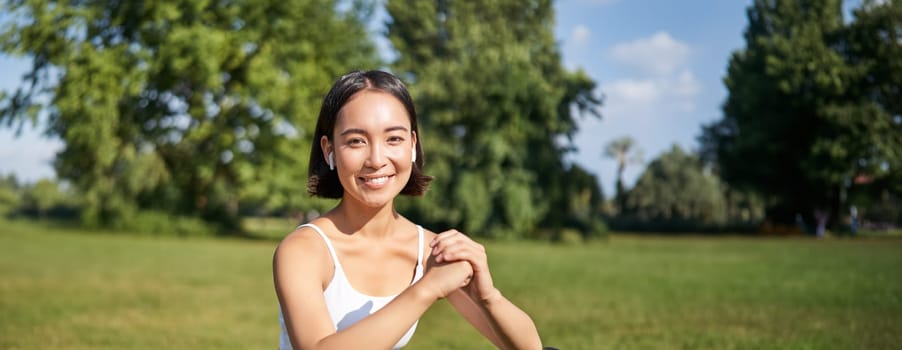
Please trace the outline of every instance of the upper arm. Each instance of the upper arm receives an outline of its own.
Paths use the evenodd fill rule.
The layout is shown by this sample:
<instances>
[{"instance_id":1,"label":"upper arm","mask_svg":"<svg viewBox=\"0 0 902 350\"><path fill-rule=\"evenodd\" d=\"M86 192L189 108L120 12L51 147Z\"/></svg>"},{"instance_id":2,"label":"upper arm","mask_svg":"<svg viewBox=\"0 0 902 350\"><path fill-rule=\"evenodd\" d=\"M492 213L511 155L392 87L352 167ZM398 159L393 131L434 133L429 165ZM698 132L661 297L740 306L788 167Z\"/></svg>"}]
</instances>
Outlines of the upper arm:
<instances>
[{"instance_id":1,"label":"upper arm","mask_svg":"<svg viewBox=\"0 0 902 350\"><path fill-rule=\"evenodd\" d=\"M273 275L275 287L289 337L294 348L299 350L311 348L322 339L335 332L334 327L323 297L323 284L331 274L326 275L331 269L331 258L321 239L308 228L301 228L284 239L275 250L273 261Z\"/></svg>"}]
</instances>

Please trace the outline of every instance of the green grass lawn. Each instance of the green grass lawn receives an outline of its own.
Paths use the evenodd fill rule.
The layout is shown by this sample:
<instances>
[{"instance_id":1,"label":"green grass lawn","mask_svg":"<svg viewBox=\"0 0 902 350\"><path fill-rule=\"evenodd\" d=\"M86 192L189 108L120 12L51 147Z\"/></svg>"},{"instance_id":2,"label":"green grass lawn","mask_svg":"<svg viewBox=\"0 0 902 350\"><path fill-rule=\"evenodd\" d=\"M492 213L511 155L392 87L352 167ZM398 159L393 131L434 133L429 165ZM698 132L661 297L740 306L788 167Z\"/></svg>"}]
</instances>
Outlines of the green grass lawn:
<instances>
[{"instance_id":1,"label":"green grass lawn","mask_svg":"<svg viewBox=\"0 0 902 350\"><path fill-rule=\"evenodd\" d=\"M534 318L547 345L568 349L897 349L902 342L902 239L834 239L822 240L770 238L644 237L614 235L610 240L579 246L558 246L536 243L492 243L487 245L497 286ZM271 282L271 255L276 242L229 239L185 239L88 232L46 224L0 222L0 349L274 349L278 341L277 305ZM423 317L409 349L470 349L491 347L442 301Z\"/></svg>"}]
</instances>

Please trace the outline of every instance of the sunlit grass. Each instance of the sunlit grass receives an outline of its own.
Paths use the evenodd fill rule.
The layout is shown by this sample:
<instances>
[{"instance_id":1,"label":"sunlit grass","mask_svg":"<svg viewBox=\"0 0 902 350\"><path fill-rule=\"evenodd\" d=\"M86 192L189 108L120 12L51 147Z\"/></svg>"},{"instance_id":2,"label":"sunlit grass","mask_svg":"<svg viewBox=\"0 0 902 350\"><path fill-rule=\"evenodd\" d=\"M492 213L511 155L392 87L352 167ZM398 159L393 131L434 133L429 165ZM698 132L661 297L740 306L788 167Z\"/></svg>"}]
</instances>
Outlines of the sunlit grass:
<instances>
[{"instance_id":1,"label":"sunlit grass","mask_svg":"<svg viewBox=\"0 0 902 350\"><path fill-rule=\"evenodd\" d=\"M274 316L278 309L272 295L269 260L274 244L233 240L194 240L147 238L108 234L92 234L76 230L62 232L57 229L14 224L0 229L0 335L0 349L64 348L69 349L116 349L129 348L186 349L231 348L236 349L271 348L278 331Z\"/></svg>"},{"instance_id":2,"label":"sunlit grass","mask_svg":"<svg viewBox=\"0 0 902 350\"><path fill-rule=\"evenodd\" d=\"M547 345L570 349L872 349L897 347L902 341L898 327L902 319L902 239L796 239L623 237L615 234L611 239L582 246L557 246L535 243L494 243L488 245L495 282L507 296L533 316ZM223 239L182 239L94 233L42 224L0 222L0 349L64 348L69 349L221 349L275 349L278 336L277 307L271 283L271 255L276 242ZM458 349L491 348L445 303L440 303L423 317L409 349Z\"/></svg>"}]
</instances>

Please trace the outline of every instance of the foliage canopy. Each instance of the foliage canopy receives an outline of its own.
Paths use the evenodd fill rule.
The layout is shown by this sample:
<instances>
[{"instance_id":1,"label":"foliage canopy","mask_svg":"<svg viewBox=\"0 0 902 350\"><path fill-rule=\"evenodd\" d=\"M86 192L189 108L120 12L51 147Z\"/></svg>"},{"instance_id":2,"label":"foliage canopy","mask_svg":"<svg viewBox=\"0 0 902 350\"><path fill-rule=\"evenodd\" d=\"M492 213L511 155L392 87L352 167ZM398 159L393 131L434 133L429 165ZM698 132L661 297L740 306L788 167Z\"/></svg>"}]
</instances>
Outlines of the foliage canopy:
<instances>
[{"instance_id":1,"label":"foliage canopy","mask_svg":"<svg viewBox=\"0 0 902 350\"><path fill-rule=\"evenodd\" d=\"M563 155L573 149L570 139L577 130L578 114L593 114L602 101L594 92L595 83L581 71L570 72L563 69L557 44L554 39L552 2L547 0L523 1L391 1L386 4L389 15L388 36L399 55L392 68L409 81L424 131L421 139L427 152L427 171L436 177L426 200L410 206L408 211L425 221L448 227L459 227L470 234L512 237L532 232L538 227L579 227L591 233L592 220L580 218L579 212L599 210L601 201L597 181L568 181L568 176L577 171L595 180L591 175L563 162ZM590 193L585 202L573 201L581 193Z\"/></svg>"},{"instance_id":2,"label":"foliage canopy","mask_svg":"<svg viewBox=\"0 0 902 350\"><path fill-rule=\"evenodd\" d=\"M900 108L902 77L899 72L902 65L902 1L868 2L854 12L855 18L849 23L844 22L841 1L757 0L748 9L748 26L745 33L746 47L733 53L724 81L729 93L723 108L723 119L706 126L701 136L703 156L708 160L715 162L722 177L732 185L756 190L768 196L773 219L789 223L797 212L807 215L816 210L829 211L834 224L839 222L847 192L854 178L861 175L879 179L898 178L902 164L902 115Z\"/></svg>"},{"instance_id":3,"label":"foliage canopy","mask_svg":"<svg viewBox=\"0 0 902 350\"><path fill-rule=\"evenodd\" d=\"M324 0L154 1L109 1L63 2L40 0L7 1L3 7L13 17L0 32L0 49L7 53L29 56L34 64L24 77L25 86L0 102L0 121L9 127L45 117L48 134L60 137L66 145L55 159L56 173L80 191L85 206L82 217L87 224L111 224L127 221L140 207L200 216L235 228L241 200L266 208L302 207L307 200L303 193L309 144L307 127L313 125L322 93L334 78L352 67L373 66L377 61L362 20L372 9L355 2L340 12L335 1Z\"/></svg>"}]
</instances>

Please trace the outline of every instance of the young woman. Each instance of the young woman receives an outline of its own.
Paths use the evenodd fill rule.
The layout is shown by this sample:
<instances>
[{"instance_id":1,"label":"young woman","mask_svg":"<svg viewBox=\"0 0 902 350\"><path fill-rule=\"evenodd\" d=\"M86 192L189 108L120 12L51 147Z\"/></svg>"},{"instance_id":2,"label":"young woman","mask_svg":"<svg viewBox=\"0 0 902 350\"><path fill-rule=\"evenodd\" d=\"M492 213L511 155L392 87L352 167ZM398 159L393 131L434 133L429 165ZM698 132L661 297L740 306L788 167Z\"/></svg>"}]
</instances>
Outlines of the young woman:
<instances>
[{"instance_id":1,"label":"young woman","mask_svg":"<svg viewBox=\"0 0 902 350\"><path fill-rule=\"evenodd\" d=\"M406 87L393 75L379 71L353 71L341 77L324 98L317 125L309 163L308 192L316 196L341 199L335 208L307 224L300 226L280 243L274 255L273 267L275 287L281 309L280 349L390 349L405 346L416 329L418 319L437 300L445 297L462 316L497 347L503 349L541 349L540 337L531 318L504 297L493 284L484 248L462 233L452 230L436 234L413 223L395 211L393 200L398 194L423 195L431 178L422 173L423 153L418 133L416 112Z\"/></svg>"}]
</instances>

